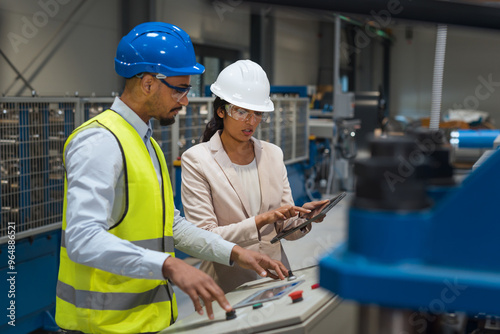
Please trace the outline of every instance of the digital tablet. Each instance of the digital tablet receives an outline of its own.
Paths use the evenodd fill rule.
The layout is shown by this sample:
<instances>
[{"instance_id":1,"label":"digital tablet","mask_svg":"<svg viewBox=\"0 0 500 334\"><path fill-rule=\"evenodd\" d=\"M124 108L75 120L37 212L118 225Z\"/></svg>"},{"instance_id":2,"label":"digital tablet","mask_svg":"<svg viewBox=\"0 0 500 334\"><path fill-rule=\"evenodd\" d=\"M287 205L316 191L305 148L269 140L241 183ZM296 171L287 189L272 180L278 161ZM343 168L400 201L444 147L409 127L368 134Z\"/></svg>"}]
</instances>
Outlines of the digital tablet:
<instances>
[{"instance_id":1,"label":"digital tablet","mask_svg":"<svg viewBox=\"0 0 500 334\"><path fill-rule=\"evenodd\" d=\"M289 292L294 289L299 285L306 281L304 280L292 282L258 291L233 306L233 309L239 308L250 305L253 305L257 303L263 303L272 300L278 299L285 295Z\"/></svg>"},{"instance_id":2,"label":"digital tablet","mask_svg":"<svg viewBox=\"0 0 500 334\"><path fill-rule=\"evenodd\" d=\"M302 228L303 228L309 224L318 220L326 216L327 213L346 196L346 191L329 200L328 206L327 204L320 213L313 217L298 225L293 228L282 231L275 236L271 241L272 244Z\"/></svg>"}]
</instances>

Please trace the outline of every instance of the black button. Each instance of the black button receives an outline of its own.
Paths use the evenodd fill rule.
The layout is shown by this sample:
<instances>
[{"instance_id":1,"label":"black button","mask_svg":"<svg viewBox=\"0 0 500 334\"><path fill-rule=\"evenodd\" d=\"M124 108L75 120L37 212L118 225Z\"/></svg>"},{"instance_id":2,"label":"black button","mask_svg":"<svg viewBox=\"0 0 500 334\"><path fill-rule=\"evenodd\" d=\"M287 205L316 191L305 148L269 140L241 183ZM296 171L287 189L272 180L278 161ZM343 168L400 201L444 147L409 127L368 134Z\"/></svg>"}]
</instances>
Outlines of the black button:
<instances>
[{"instance_id":1,"label":"black button","mask_svg":"<svg viewBox=\"0 0 500 334\"><path fill-rule=\"evenodd\" d=\"M237 318L236 313L234 309L228 312L226 312L226 320L231 320L236 318L236 316Z\"/></svg>"}]
</instances>

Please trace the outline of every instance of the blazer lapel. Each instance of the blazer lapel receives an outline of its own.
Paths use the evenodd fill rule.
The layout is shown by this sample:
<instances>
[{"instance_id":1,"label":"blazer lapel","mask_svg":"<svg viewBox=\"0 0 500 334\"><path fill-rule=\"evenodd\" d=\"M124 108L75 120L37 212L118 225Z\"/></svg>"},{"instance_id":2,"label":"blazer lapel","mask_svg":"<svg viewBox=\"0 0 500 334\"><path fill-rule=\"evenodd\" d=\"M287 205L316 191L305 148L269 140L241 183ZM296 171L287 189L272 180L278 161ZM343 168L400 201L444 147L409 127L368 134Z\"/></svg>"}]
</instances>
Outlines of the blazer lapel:
<instances>
[{"instance_id":1,"label":"blazer lapel","mask_svg":"<svg viewBox=\"0 0 500 334\"><path fill-rule=\"evenodd\" d=\"M250 217L249 213L250 211L250 206L243 187L235 170L230 159L227 154L224 150L220 138L220 134L219 132L211 138L210 143L210 148L215 160L222 170L226 177L229 182L235 191L243 206L247 217Z\"/></svg>"},{"instance_id":2,"label":"blazer lapel","mask_svg":"<svg viewBox=\"0 0 500 334\"><path fill-rule=\"evenodd\" d=\"M261 145L259 140L255 140L252 138L254 144L254 148L255 156L257 167L259 178L261 197L261 204L260 208L259 213L268 211L268 205L269 201L268 194L264 189L264 185L269 184L268 177L269 179L269 174L267 171L266 166L262 166L261 164L263 152L263 149Z\"/></svg>"}]
</instances>

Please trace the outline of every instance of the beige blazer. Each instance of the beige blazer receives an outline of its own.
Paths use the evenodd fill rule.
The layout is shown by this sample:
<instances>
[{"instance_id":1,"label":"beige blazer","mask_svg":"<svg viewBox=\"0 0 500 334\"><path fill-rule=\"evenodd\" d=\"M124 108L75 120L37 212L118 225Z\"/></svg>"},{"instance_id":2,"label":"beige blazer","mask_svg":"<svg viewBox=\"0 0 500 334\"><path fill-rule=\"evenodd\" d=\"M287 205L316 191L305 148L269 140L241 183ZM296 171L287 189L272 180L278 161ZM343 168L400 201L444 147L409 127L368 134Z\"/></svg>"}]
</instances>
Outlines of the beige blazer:
<instances>
[{"instance_id":1,"label":"beige blazer","mask_svg":"<svg viewBox=\"0 0 500 334\"><path fill-rule=\"evenodd\" d=\"M219 133L216 133L210 141L196 145L185 152L181 157L182 173L182 201L186 218L199 227L221 235L224 239L237 244L245 248L264 253L274 259L281 260L289 269L289 263L280 243L270 244L271 240L283 227L288 221L267 225L258 231L255 222L255 217L249 215L249 203L238 177L237 173L223 147ZM258 171L261 193L261 203L259 214L275 209L288 204L293 204L293 200L285 166L283 162L283 152L278 146L252 138ZM211 262L203 262L200 268L214 278L224 291L227 292L246 282L260 278L255 272L240 267L236 265L230 267ZM302 237L311 229L309 227L303 231L297 231L285 239L292 240ZM291 217L294 221L291 226L298 224L302 221Z\"/></svg>"}]
</instances>

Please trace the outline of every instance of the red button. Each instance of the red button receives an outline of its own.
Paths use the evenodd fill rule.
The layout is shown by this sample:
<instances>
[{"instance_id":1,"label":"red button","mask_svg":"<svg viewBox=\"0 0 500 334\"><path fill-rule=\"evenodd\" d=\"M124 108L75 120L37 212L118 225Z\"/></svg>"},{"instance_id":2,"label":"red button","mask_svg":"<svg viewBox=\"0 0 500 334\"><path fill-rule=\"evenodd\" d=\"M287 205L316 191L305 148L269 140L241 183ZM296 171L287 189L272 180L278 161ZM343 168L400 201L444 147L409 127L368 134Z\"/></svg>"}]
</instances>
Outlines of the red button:
<instances>
[{"instance_id":1,"label":"red button","mask_svg":"<svg viewBox=\"0 0 500 334\"><path fill-rule=\"evenodd\" d=\"M319 283L315 283L317 284L313 284L311 287L311 289L316 289L320 287Z\"/></svg>"},{"instance_id":2,"label":"red button","mask_svg":"<svg viewBox=\"0 0 500 334\"><path fill-rule=\"evenodd\" d=\"M289 297L291 297L293 303L299 302L303 300L302 293L304 292L301 290L297 290L299 291L295 291L289 294Z\"/></svg>"}]
</instances>

